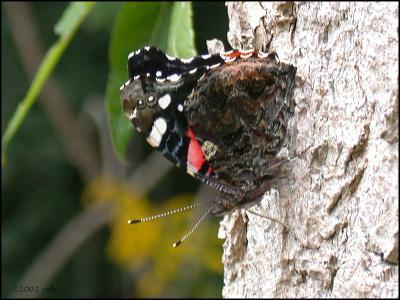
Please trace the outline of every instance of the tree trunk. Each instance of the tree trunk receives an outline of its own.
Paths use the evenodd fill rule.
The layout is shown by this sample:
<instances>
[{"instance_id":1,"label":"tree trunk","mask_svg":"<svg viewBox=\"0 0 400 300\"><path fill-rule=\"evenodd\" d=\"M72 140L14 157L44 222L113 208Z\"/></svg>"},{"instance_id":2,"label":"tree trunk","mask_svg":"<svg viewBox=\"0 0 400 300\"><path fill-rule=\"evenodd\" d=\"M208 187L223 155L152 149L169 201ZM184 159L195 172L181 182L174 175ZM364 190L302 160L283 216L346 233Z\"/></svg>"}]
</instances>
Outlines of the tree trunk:
<instances>
[{"instance_id":1,"label":"tree trunk","mask_svg":"<svg viewBox=\"0 0 400 300\"><path fill-rule=\"evenodd\" d=\"M226 2L230 20L228 38L233 49L264 48L272 38L269 51L275 51L282 62L290 63L297 67L296 86L294 93L295 113L289 124L287 144L279 154L286 156L299 152L311 146L304 155L289 162L285 167L290 171L272 190L267 192L260 203L249 210L279 220L288 226L289 230L278 223L242 210L227 215L221 222L219 237L225 239L223 261L225 267L223 297L398 297L398 3L382 3L250 2L246 3Z\"/></svg>"}]
</instances>

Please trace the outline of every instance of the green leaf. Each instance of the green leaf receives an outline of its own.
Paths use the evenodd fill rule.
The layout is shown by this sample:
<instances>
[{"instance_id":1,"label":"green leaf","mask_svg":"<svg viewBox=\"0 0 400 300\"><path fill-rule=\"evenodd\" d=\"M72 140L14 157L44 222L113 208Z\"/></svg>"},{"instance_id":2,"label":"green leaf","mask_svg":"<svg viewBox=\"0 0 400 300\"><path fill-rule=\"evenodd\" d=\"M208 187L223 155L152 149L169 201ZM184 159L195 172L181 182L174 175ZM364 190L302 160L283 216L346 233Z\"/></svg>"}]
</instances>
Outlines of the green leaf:
<instances>
[{"instance_id":1,"label":"green leaf","mask_svg":"<svg viewBox=\"0 0 400 300\"><path fill-rule=\"evenodd\" d=\"M134 51L147 45L156 46L165 51L169 49L169 45L173 45L179 43L181 47L175 47L177 52L169 52L169 54L184 57L195 55L194 40L191 17L192 13L191 7L191 3L184 3L152 2L140 2L138 3L129 3L125 4L118 15L113 29L109 52L110 66L110 72L106 92L106 109L111 130L114 149L117 156L120 161L125 162L125 153L133 133L133 128L123 112L121 105L119 93L119 89L122 84L128 80L127 67L127 58L130 52Z\"/></svg>"},{"instance_id":2,"label":"green leaf","mask_svg":"<svg viewBox=\"0 0 400 300\"><path fill-rule=\"evenodd\" d=\"M192 18L192 2L175 2L173 7L171 20L171 24L169 33L170 37L168 41L168 48L167 50L170 55L185 58L194 57L196 53L194 42L194 34Z\"/></svg>"},{"instance_id":3,"label":"green leaf","mask_svg":"<svg viewBox=\"0 0 400 300\"><path fill-rule=\"evenodd\" d=\"M114 149L117 156L121 162L125 160L125 152L131 138L133 132L132 127L122 110L119 94L119 87L128 80L127 67L127 58L129 53L148 44L152 36L156 36L164 27L168 28L168 23L165 25L165 15L169 15L172 5L165 3L143 2L141 3L128 3L123 6L116 19L113 30L109 50L110 68L110 72L106 90L106 109L111 130ZM158 46L161 48L166 47L166 37L164 44L160 37Z\"/></svg>"},{"instance_id":4,"label":"green leaf","mask_svg":"<svg viewBox=\"0 0 400 300\"><path fill-rule=\"evenodd\" d=\"M93 7L94 3L71 3L68 7L56 26L55 30L60 36L58 40L47 52L24 99L22 101L18 106L8 125L2 138L2 165L4 165L6 160L6 149L18 129L22 124L31 107L35 102L39 93L41 92L43 86L60 59L66 48L79 27Z\"/></svg>"},{"instance_id":5,"label":"green leaf","mask_svg":"<svg viewBox=\"0 0 400 300\"><path fill-rule=\"evenodd\" d=\"M63 14L61 18L55 26L55 33L61 37L65 37L66 35L70 34L71 30L76 24L77 20L82 20L87 14L91 9L94 3L88 3L72 2L66 9Z\"/></svg>"}]
</instances>

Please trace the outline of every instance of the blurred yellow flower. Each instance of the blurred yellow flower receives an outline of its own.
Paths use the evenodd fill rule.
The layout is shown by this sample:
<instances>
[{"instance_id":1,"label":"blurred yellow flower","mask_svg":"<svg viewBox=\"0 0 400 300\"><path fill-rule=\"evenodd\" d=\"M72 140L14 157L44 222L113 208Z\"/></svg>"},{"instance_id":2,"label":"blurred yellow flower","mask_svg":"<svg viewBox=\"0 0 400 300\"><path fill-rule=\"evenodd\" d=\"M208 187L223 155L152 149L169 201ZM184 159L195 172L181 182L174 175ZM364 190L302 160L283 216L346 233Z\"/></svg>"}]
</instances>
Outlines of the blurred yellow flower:
<instances>
[{"instance_id":1,"label":"blurred yellow flower","mask_svg":"<svg viewBox=\"0 0 400 300\"><path fill-rule=\"evenodd\" d=\"M194 236L187 240L178 247L173 249L172 244L181 238L197 220L202 210L195 210L179 213L173 216L131 225L127 224L129 219L151 216L163 212L190 205L193 201L193 195L179 195L165 201L163 205L156 208L152 207L148 198L134 196L138 194L132 185L110 178L98 178L87 187L82 197L84 203L88 205L101 201L111 201L115 203L112 219L110 223L111 236L109 240L107 252L111 259L122 266L133 272L139 272L138 280L136 284L136 293L144 297L155 297L160 295L163 291L182 269L190 265L202 264L211 271L217 273L222 273L221 253L222 255L221 242L216 237L218 225L207 220L195 231ZM192 266L189 276L195 276ZM188 223L188 215L192 215L191 219Z\"/></svg>"}]
</instances>

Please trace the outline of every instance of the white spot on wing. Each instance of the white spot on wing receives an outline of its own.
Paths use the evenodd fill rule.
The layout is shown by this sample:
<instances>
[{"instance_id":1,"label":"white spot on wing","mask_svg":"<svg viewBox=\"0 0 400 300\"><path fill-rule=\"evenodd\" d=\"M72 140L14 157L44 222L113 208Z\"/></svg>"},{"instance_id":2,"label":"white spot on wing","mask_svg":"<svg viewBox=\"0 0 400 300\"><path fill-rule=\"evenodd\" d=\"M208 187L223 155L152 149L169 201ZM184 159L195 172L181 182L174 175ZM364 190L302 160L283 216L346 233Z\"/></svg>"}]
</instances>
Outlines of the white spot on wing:
<instances>
[{"instance_id":1,"label":"white spot on wing","mask_svg":"<svg viewBox=\"0 0 400 300\"><path fill-rule=\"evenodd\" d=\"M123 84L120 88L120 90L121 92L123 88L125 88L129 83L130 85L130 80L129 80Z\"/></svg>"},{"instance_id":2,"label":"white spot on wing","mask_svg":"<svg viewBox=\"0 0 400 300\"><path fill-rule=\"evenodd\" d=\"M181 104L180 103L177 107L178 111L183 112L183 105Z\"/></svg>"},{"instance_id":3,"label":"white spot on wing","mask_svg":"<svg viewBox=\"0 0 400 300\"><path fill-rule=\"evenodd\" d=\"M229 54L233 53L232 49L231 51L220 54L220 57L226 62L231 62L236 60L237 56L232 56L232 58Z\"/></svg>"},{"instance_id":4,"label":"white spot on wing","mask_svg":"<svg viewBox=\"0 0 400 300\"><path fill-rule=\"evenodd\" d=\"M153 147L158 147L161 141L161 136L160 138L158 132L153 126L153 128L149 135L146 139L147 142Z\"/></svg>"},{"instance_id":5,"label":"white spot on wing","mask_svg":"<svg viewBox=\"0 0 400 300\"><path fill-rule=\"evenodd\" d=\"M159 98L158 102L159 106L163 109L166 109L169 105L171 102L171 96L168 94L164 95L163 97Z\"/></svg>"},{"instance_id":6,"label":"white spot on wing","mask_svg":"<svg viewBox=\"0 0 400 300\"><path fill-rule=\"evenodd\" d=\"M208 59L212 56L209 54L205 54L207 55L202 55L202 58L204 59Z\"/></svg>"},{"instance_id":7,"label":"white spot on wing","mask_svg":"<svg viewBox=\"0 0 400 300\"><path fill-rule=\"evenodd\" d=\"M195 68L189 71L190 74L194 74L197 70L197 68Z\"/></svg>"},{"instance_id":8,"label":"white spot on wing","mask_svg":"<svg viewBox=\"0 0 400 300\"><path fill-rule=\"evenodd\" d=\"M231 57L233 58L224 58L225 62L227 63L232 62L236 60L236 57Z\"/></svg>"},{"instance_id":9,"label":"white spot on wing","mask_svg":"<svg viewBox=\"0 0 400 300\"><path fill-rule=\"evenodd\" d=\"M164 118L158 118L154 123L155 126L160 134L160 135L164 135L165 131L166 133L167 128L167 124Z\"/></svg>"},{"instance_id":10,"label":"white spot on wing","mask_svg":"<svg viewBox=\"0 0 400 300\"><path fill-rule=\"evenodd\" d=\"M136 75L138 76L134 76L134 80L138 80L140 77L140 75Z\"/></svg>"},{"instance_id":11,"label":"white spot on wing","mask_svg":"<svg viewBox=\"0 0 400 300\"><path fill-rule=\"evenodd\" d=\"M147 46L143 48L147 51L151 50L150 49L150 48L151 47Z\"/></svg>"},{"instance_id":12,"label":"white spot on wing","mask_svg":"<svg viewBox=\"0 0 400 300\"><path fill-rule=\"evenodd\" d=\"M258 51L258 57L260 58L264 58L268 57L268 53L265 53L260 51L259 53Z\"/></svg>"},{"instance_id":13,"label":"white spot on wing","mask_svg":"<svg viewBox=\"0 0 400 300\"><path fill-rule=\"evenodd\" d=\"M181 76L177 74L174 74L166 78L169 80L172 81L178 81L181 77Z\"/></svg>"},{"instance_id":14,"label":"white spot on wing","mask_svg":"<svg viewBox=\"0 0 400 300\"><path fill-rule=\"evenodd\" d=\"M213 65L212 65L208 68L212 69L217 67L220 66L220 63L218 63Z\"/></svg>"},{"instance_id":15,"label":"white spot on wing","mask_svg":"<svg viewBox=\"0 0 400 300\"><path fill-rule=\"evenodd\" d=\"M146 139L147 142L153 147L159 147L160 144L163 136L167 129L167 124L164 118L158 118L153 124L153 126L149 135Z\"/></svg>"},{"instance_id":16,"label":"white spot on wing","mask_svg":"<svg viewBox=\"0 0 400 300\"><path fill-rule=\"evenodd\" d=\"M129 59L136 54L133 53L135 52L131 52L130 54L129 52L128 59Z\"/></svg>"},{"instance_id":17,"label":"white spot on wing","mask_svg":"<svg viewBox=\"0 0 400 300\"><path fill-rule=\"evenodd\" d=\"M253 53L251 52L243 52L245 53L241 53L240 56L242 58L247 58L251 57Z\"/></svg>"},{"instance_id":18,"label":"white spot on wing","mask_svg":"<svg viewBox=\"0 0 400 300\"><path fill-rule=\"evenodd\" d=\"M168 59L172 61L176 60L176 58L174 57L172 57L167 54L165 54Z\"/></svg>"},{"instance_id":19,"label":"white spot on wing","mask_svg":"<svg viewBox=\"0 0 400 300\"><path fill-rule=\"evenodd\" d=\"M156 78L156 81L162 83L163 81L164 83L166 79L164 78Z\"/></svg>"},{"instance_id":20,"label":"white spot on wing","mask_svg":"<svg viewBox=\"0 0 400 300\"><path fill-rule=\"evenodd\" d=\"M162 72L161 71L157 71L156 74L157 77L161 77L162 76Z\"/></svg>"},{"instance_id":21,"label":"white spot on wing","mask_svg":"<svg viewBox=\"0 0 400 300\"><path fill-rule=\"evenodd\" d=\"M194 58L192 56L191 58L185 59L184 58L180 60L184 63L188 63L192 62Z\"/></svg>"}]
</instances>

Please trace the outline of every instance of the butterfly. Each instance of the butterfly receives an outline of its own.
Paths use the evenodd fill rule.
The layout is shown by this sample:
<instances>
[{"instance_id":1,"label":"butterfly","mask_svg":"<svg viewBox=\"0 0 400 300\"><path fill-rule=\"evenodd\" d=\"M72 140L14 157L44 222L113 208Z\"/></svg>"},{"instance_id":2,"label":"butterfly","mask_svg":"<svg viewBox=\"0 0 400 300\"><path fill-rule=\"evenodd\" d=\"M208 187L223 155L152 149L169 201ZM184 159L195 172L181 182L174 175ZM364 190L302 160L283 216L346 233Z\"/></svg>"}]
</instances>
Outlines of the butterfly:
<instances>
[{"instance_id":1,"label":"butterfly","mask_svg":"<svg viewBox=\"0 0 400 300\"><path fill-rule=\"evenodd\" d=\"M220 194L210 207L208 213L220 215L239 207L250 205L262 196L271 186L276 174L276 167L283 161L276 156L285 141L288 119L293 115L294 109L293 93L296 68L292 65L283 63L278 60L276 54L252 50L246 51L233 50L216 54L207 54L185 59L172 57L155 47L145 47L129 54L128 59L129 80L121 86L120 93L123 110L138 132L143 135L147 142L178 167L184 170L190 175L218 190Z\"/></svg>"}]
</instances>

